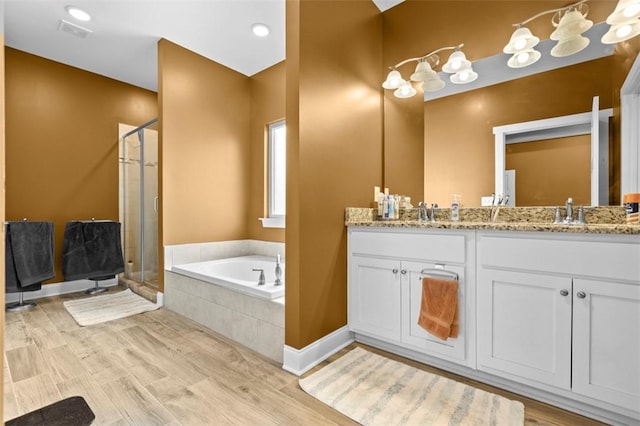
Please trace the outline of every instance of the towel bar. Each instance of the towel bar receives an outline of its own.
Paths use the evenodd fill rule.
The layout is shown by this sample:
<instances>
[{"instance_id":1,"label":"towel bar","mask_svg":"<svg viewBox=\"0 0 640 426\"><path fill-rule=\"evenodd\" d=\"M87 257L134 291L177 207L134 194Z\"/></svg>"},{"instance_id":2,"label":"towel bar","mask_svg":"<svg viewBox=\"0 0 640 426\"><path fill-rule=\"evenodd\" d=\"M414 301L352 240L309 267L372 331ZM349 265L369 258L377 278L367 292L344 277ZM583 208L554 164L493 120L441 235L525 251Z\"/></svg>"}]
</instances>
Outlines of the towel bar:
<instances>
[{"instance_id":1,"label":"towel bar","mask_svg":"<svg viewBox=\"0 0 640 426\"><path fill-rule=\"evenodd\" d=\"M427 268L420 271L421 276L420 279L421 279L423 275L427 275L433 277L458 280L458 274L455 272L442 269L438 268Z\"/></svg>"}]
</instances>

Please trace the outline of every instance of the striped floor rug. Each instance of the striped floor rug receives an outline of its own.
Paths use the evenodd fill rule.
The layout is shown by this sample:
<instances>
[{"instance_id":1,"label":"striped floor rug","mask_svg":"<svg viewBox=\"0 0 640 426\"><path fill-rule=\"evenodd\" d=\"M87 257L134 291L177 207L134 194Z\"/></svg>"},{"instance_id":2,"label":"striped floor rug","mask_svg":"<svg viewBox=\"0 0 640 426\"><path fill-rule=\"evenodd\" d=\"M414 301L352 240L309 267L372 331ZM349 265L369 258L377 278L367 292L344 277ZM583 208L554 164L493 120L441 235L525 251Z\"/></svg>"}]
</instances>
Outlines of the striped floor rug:
<instances>
[{"instance_id":1,"label":"striped floor rug","mask_svg":"<svg viewBox=\"0 0 640 426\"><path fill-rule=\"evenodd\" d=\"M524 421L524 407L521 402L513 401L407 365L378 355L358 347L309 376L300 380L299 384L306 392L363 425L497 425L522 425Z\"/></svg>"},{"instance_id":2,"label":"striped floor rug","mask_svg":"<svg viewBox=\"0 0 640 426\"><path fill-rule=\"evenodd\" d=\"M90 297L63 302L65 308L80 326L88 326L126 317L145 312L157 309L159 306L140 296L134 293L129 289L114 294Z\"/></svg>"}]
</instances>

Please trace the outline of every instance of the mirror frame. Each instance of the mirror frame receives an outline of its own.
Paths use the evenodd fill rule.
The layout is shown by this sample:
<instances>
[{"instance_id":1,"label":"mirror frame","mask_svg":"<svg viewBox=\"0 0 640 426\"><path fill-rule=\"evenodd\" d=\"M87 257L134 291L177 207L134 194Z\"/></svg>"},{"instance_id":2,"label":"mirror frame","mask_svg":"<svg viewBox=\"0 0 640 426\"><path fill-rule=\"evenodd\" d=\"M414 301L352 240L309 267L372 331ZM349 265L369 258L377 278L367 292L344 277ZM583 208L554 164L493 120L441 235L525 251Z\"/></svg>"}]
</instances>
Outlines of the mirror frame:
<instances>
[{"instance_id":1,"label":"mirror frame","mask_svg":"<svg viewBox=\"0 0 640 426\"><path fill-rule=\"evenodd\" d=\"M639 169L640 159L640 120L637 119L640 117L640 54L636 58L621 88L621 173L621 204L624 194L631 193L640 193L640 173Z\"/></svg>"}]
</instances>

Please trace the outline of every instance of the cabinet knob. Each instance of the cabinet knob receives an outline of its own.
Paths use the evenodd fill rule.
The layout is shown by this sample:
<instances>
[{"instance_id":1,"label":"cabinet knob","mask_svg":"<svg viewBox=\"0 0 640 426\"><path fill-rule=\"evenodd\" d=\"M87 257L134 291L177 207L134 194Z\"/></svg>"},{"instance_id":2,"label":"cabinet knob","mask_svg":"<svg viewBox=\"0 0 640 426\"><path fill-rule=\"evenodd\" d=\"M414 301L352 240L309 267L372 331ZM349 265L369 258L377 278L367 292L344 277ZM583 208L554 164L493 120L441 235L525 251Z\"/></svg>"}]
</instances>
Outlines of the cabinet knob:
<instances>
[{"instance_id":1,"label":"cabinet knob","mask_svg":"<svg viewBox=\"0 0 640 426\"><path fill-rule=\"evenodd\" d=\"M401 273L401 274L405 275L407 272L407 270L404 270L404 269L400 271Z\"/></svg>"},{"instance_id":2,"label":"cabinet knob","mask_svg":"<svg viewBox=\"0 0 640 426\"><path fill-rule=\"evenodd\" d=\"M585 293L581 291L580 290L577 294L577 297L582 299L586 297L586 293Z\"/></svg>"},{"instance_id":3,"label":"cabinet knob","mask_svg":"<svg viewBox=\"0 0 640 426\"><path fill-rule=\"evenodd\" d=\"M399 273L398 272L398 269L394 268L393 270L392 268L392 273L395 274Z\"/></svg>"},{"instance_id":4,"label":"cabinet knob","mask_svg":"<svg viewBox=\"0 0 640 426\"><path fill-rule=\"evenodd\" d=\"M567 289L562 289L560 292L561 295L563 296L567 296L569 293Z\"/></svg>"}]
</instances>

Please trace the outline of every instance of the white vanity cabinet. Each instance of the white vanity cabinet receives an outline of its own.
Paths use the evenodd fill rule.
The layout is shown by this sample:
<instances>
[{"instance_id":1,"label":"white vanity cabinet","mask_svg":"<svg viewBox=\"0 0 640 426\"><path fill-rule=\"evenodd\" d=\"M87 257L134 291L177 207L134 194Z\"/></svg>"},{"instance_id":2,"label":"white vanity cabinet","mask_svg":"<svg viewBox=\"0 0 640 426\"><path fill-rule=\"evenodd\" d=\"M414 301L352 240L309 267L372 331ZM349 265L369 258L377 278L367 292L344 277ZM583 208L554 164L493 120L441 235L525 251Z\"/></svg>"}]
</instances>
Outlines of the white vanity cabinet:
<instances>
[{"instance_id":1,"label":"white vanity cabinet","mask_svg":"<svg viewBox=\"0 0 640 426\"><path fill-rule=\"evenodd\" d=\"M478 369L502 377L553 392L561 389L561 394L591 403L602 402L628 410L626 415L640 413L640 246L639 236L612 235L479 232L477 237L478 269L477 279Z\"/></svg>"},{"instance_id":2,"label":"white vanity cabinet","mask_svg":"<svg viewBox=\"0 0 640 426\"><path fill-rule=\"evenodd\" d=\"M349 228L348 239L349 261L348 303L348 328L356 334L356 339L369 344L385 343L384 349L395 349L404 354L402 350L407 349L416 353L441 358L454 363L468 365L474 361L469 355L469 345L473 344L475 326L474 319L475 299L467 284L467 277L475 271L473 237L475 232L464 232L433 230L370 228ZM458 337L442 340L428 333L417 324L420 308L422 289L422 271L426 269L444 269L458 274L458 319L460 330Z\"/></svg>"}]
</instances>

